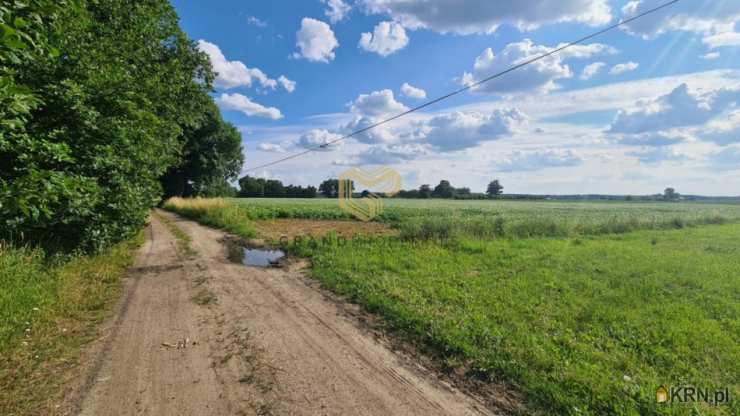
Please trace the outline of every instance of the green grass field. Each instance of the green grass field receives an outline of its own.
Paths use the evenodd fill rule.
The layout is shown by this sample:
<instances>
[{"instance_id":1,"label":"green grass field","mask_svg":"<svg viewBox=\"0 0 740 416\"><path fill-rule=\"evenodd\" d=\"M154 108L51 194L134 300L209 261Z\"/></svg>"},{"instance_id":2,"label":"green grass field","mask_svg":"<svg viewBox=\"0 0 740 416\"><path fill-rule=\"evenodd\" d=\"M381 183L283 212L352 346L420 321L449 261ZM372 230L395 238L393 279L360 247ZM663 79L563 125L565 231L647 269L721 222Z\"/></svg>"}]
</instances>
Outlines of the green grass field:
<instances>
[{"instance_id":1,"label":"green grass field","mask_svg":"<svg viewBox=\"0 0 740 416\"><path fill-rule=\"evenodd\" d=\"M673 203L632 203L387 200L387 210L379 219L401 230L400 237L366 237L349 240L305 240L288 248L295 254L312 259L311 274L326 287L349 298L382 317L388 328L417 340L452 367L464 367L472 375L510 383L523 393L531 410L545 414L580 415L732 415L740 413L740 272L740 205ZM234 200L224 206L241 211L242 222L266 218L344 218L333 200L275 200ZM659 385L729 388L734 398L730 405L684 404L660 405L655 402L655 390Z\"/></svg>"},{"instance_id":2,"label":"green grass field","mask_svg":"<svg viewBox=\"0 0 740 416\"><path fill-rule=\"evenodd\" d=\"M39 250L12 247L0 244L0 351L0 415L49 414L49 407L63 392L62 386L68 376L65 372L78 361L81 348L97 333L93 329L104 317L111 304L117 297L125 271L132 264L137 249L143 241L143 233L137 237L115 245L95 255L57 258L50 258Z\"/></svg>"}]
</instances>

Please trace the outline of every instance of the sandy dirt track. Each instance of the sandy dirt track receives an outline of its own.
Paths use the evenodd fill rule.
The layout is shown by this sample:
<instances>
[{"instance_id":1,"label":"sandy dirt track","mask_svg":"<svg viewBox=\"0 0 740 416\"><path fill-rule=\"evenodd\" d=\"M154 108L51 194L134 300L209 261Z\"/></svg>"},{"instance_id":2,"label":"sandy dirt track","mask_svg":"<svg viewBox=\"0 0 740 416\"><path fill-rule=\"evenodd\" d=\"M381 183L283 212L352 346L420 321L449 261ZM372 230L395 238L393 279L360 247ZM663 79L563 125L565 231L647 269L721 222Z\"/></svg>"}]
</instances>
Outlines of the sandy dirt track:
<instances>
[{"instance_id":1,"label":"sandy dirt track","mask_svg":"<svg viewBox=\"0 0 740 416\"><path fill-rule=\"evenodd\" d=\"M68 413L87 416L130 415L480 415L492 414L478 399L461 393L409 358L391 351L384 342L363 327L349 310L330 300L295 267L262 269L247 267L229 261L224 233L182 219L172 214L159 212L192 237L193 254L182 253L165 224L154 216L147 231L148 238L127 281L119 312L102 330L103 336L85 353L85 373L64 406Z\"/></svg>"}]
</instances>

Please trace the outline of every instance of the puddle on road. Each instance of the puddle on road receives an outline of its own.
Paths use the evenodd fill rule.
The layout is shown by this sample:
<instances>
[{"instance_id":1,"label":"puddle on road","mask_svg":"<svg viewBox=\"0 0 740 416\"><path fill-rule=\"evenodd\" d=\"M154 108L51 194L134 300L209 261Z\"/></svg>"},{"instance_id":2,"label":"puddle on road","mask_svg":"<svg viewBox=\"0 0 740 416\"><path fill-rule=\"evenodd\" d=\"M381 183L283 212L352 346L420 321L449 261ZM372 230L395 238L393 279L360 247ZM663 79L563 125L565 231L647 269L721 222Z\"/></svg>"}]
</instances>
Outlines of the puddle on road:
<instances>
[{"instance_id":1,"label":"puddle on road","mask_svg":"<svg viewBox=\"0 0 740 416\"><path fill-rule=\"evenodd\" d=\"M247 266L266 267L274 266L278 264L278 260L284 257L285 253L280 250L267 250L243 248L244 253L243 254L242 263Z\"/></svg>"},{"instance_id":2,"label":"puddle on road","mask_svg":"<svg viewBox=\"0 0 740 416\"><path fill-rule=\"evenodd\" d=\"M262 267L280 267L280 261L286 254L281 250L264 247L256 248L254 244L250 244L240 240L231 238L225 238L224 241L228 250L228 257L232 262L242 264L247 266Z\"/></svg>"}]
</instances>

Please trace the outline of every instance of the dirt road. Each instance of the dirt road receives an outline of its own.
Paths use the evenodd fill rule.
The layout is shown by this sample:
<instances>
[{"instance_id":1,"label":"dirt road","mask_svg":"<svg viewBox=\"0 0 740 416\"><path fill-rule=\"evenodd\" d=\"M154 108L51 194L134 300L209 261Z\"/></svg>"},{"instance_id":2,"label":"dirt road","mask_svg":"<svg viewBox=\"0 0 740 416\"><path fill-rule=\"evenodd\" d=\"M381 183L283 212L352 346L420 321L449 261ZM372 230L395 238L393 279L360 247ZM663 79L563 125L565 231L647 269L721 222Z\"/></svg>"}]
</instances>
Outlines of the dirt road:
<instances>
[{"instance_id":1,"label":"dirt road","mask_svg":"<svg viewBox=\"0 0 740 416\"><path fill-rule=\"evenodd\" d=\"M148 239L127 282L119 313L103 330L103 337L88 351L86 375L68 399L68 413L94 416L117 415L379 415L468 415L491 414L479 401L452 388L407 357L395 353L363 327L347 309L330 300L295 268L265 269L247 267L229 262L223 233L165 213L160 213L191 236L194 253L186 254L178 249L177 242L163 222L154 217L148 231Z\"/></svg>"}]
</instances>

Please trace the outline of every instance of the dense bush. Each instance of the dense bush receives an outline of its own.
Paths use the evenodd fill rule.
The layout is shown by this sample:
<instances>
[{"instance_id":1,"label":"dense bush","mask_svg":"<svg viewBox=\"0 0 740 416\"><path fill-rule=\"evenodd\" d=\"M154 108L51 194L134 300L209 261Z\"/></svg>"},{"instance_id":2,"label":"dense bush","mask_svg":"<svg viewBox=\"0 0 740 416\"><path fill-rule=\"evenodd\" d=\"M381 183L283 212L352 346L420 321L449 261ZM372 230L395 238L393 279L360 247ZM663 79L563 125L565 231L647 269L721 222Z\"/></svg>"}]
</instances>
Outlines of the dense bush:
<instances>
[{"instance_id":1,"label":"dense bush","mask_svg":"<svg viewBox=\"0 0 740 416\"><path fill-rule=\"evenodd\" d=\"M208 59L179 28L177 15L167 0L145 0L134 2L115 0L85 0L53 1L35 0L4 3L0 8L0 99L2 103L0 129L0 239L50 246L54 248L96 250L130 235L143 225L149 208L161 199L160 177L172 166L182 166L190 148L209 147L215 137L227 137L217 141L231 157L218 171L220 179L209 176L203 183L222 185L242 163L238 132L222 121L208 94L213 77Z\"/></svg>"}]
</instances>

